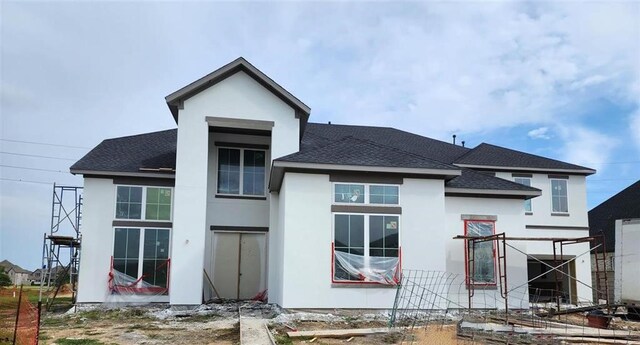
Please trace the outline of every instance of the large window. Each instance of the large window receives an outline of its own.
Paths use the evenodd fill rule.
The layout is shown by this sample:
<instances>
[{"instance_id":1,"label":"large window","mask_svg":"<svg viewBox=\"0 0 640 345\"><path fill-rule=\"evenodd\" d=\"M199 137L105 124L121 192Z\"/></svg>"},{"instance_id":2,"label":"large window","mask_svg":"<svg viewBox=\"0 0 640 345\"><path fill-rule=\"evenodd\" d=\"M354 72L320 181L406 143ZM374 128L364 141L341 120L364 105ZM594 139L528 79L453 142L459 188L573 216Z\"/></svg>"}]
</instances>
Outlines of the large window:
<instances>
[{"instance_id":1,"label":"large window","mask_svg":"<svg viewBox=\"0 0 640 345\"><path fill-rule=\"evenodd\" d=\"M531 187L531 178L517 177L515 179L514 177L514 182L530 187ZM526 212L532 212L532 208L531 199L529 199L524 201L524 208Z\"/></svg>"},{"instance_id":2,"label":"large window","mask_svg":"<svg viewBox=\"0 0 640 345\"><path fill-rule=\"evenodd\" d=\"M466 260L467 284L480 285L496 285L494 246L494 241L478 241L473 245L471 241L467 241L466 252ZM495 225L494 221L483 221L465 220L465 236L472 237L481 237L494 235Z\"/></svg>"},{"instance_id":3,"label":"large window","mask_svg":"<svg viewBox=\"0 0 640 345\"><path fill-rule=\"evenodd\" d=\"M153 187L131 186L117 186L116 205L116 210L115 219L132 219L158 221L171 221L172 188L168 187Z\"/></svg>"},{"instance_id":4,"label":"large window","mask_svg":"<svg viewBox=\"0 0 640 345\"><path fill-rule=\"evenodd\" d=\"M335 183L334 186L334 203L368 204L397 205L399 204L399 187L395 185L357 184Z\"/></svg>"},{"instance_id":5,"label":"large window","mask_svg":"<svg viewBox=\"0 0 640 345\"><path fill-rule=\"evenodd\" d=\"M561 179L551 179L552 212L563 213L568 213L568 201L567 184L567 180Z\"/></svg>"},{"instance_id":6,"label":"large window","mask_svg":"<svg viewBox=\"0 0 640 345\"><path fill-rule=\"evenodd\" d=\"M113 270L116 274L114 278L120 284L132 287L144 287L167 288L168 278L168 270L170 231L169 229L131 228L115 228L113 254Z\"/></svg>"},{"instance_id":7,"label":"large window","mask_svg":"<svg viewBox=\"0 0 640 345\"><path fill-rule=\"evenodd\" d=\"M400 251L399 240L399 216L393 215L338 214L334 214L334 247L333 282L340 283L374 283L390 285L398 284Z\"/></svg>"},{"instance_id":8,"label":"large window","mask_svg":"<svg viewBox=\"0 0 640 345\"><path fill-rule=\"evenodd\" d=\"M239 195L254 196L261 196L265 195L265 185L266 155L265 151L233 148L218 148L218 170L217 193L220 194Z\"/></svg>"}]
</instances>

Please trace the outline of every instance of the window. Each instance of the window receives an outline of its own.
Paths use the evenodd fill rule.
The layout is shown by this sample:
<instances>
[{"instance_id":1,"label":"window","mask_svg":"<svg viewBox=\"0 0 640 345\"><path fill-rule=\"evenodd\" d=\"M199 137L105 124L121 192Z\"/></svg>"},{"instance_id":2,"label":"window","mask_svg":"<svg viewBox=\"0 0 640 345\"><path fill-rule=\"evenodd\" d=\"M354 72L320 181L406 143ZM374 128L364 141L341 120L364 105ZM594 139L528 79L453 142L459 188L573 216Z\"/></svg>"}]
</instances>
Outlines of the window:
<instances>
[{"instance_id":1,"label":"window","mask_svg":"<svg viewBox=\"0 0 640 345\"><path fill-rule=\"evenodd\" d=\"M399 278L400 249L399 244L399 216L381 215L346 214L334 214L334 243L333 282L340 283L375 283L389 285L397 285Z\"/></svg>"},{"instance_id":2,"label":"window","mask_svg":"<svg viewBox=\"0 0 640 345\"><path fill-rule=\"evenodd\" d=\"M467 241L467 246L465 255L466 259L467 284L480 285L496 285L495 269L494 241L475 242L475 246L472 246L470 241ZM494 226L496 224L492 221L477 221L465 220L465 236L472 237L481 237L494 235Z\"/></svg>"},{"instance_id":3,"label":"window","mask_svg":"<svg viewBox=\"0 0 640 345\"><path fill-rule=\"evenodd\" d=\"M514 178L514 182L520 184L531 187L531 180L530 178L526 178L518 177L519 178ZM532 212L532 208L531 199L529 199L524 201L524 206L525 212Z\"/></svg>"},{"instance_id":4,"label":"window","mask_svg":"<svg viewBox=\"0 0 640 345\"><path fill-rule=\"evenodd\" d=\"M567 180L562 179L551 179L552 212L564 213L568 213L568 205L567 184Z\"/></svg>"},{"instance_id":5,"label":"window","mask_svg":"<svg viewBox=\"0 0 640 345\"><path fill-rule=\"evenodd\" d=\"M142 201L142 187L138 187L118 186L117 189L116 212L116 218L123 219L141 219Z\"/></svg>"},{"instance_id":6,"label":"window","mask_svg":"<svg viewBox=\"0 0 640 345\"><path fill-rule=\"evenodd\" d=\"M257 196L263 196L265 193L265 177L266 155L265 151L259 150L240 149L230 148L218 148L218 170L217 193L222 194Z\"/></svg>"},{"instance_id":7,"label":"window","mask_svg":"<svg viewBox=\"0 0 640 345\"><path fill-rule=\"evenodd\" d=\"M130 186L117 186L116 207L115 219L140 219L156 221L171 221L172 188L168 187L152 187Z\"/></svg>"},{"instance_id":8,"label":"window","mask_svg":"<svg viewBox=\"0 0 640 345\"><path fill-rule=\"evenodd\" d=\"M113 261L113 269L117 274L114 279L120 284L132 287L161 288L166 289L168 281L169 241L170 229L165 229L115 228L114 238Z\"/></svg>"},{"instance_id":9,"label":"window","mask_svg":"<svg viewBox=\"0 0 640 345\"><path fill-rule=\"evenodd\" d=\"M399 187L392 185L355 184L336 183L334 186L334 203L374 204L395 205L399 205Z\"/></svg>"}]
</instances>

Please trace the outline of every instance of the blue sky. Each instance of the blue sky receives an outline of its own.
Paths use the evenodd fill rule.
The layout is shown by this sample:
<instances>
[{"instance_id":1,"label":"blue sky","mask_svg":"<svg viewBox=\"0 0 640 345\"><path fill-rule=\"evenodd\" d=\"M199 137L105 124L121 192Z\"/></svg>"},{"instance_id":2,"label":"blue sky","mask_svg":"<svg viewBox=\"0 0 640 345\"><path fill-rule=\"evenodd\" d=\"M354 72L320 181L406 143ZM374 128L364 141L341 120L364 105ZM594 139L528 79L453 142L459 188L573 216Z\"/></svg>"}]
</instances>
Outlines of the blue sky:
<instances>
[{"instance_id":1,"label":"blue sky","mask_svg":"<svg viewBox=\"0 0 640 345\"><path fill-rule=\"evenodd\" d=\"M47 2L1 1L0 6L0 116L0 256L32 270L40 265L42 234L50 228L51 182L81 186L82 180L67 173L70 165L103 139L176 127L163 97L241 55L313 108L310 121L391 126L450 142L454 133L470 147L487 142L595 168L599 172L588 178L588 203L590 209L640 178L640 3L636 2L382 2L321 2L243 3L193 2Z\"/></svg>"}]
</instances>

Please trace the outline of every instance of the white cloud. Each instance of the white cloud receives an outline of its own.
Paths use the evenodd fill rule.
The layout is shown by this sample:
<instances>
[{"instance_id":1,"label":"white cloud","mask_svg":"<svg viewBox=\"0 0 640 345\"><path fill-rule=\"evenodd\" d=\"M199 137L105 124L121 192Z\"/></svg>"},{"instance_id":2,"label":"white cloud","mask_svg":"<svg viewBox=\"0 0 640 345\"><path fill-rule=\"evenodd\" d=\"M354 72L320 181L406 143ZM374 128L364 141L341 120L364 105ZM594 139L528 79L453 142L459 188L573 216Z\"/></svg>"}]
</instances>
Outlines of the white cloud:
<instances>
[{"instance_id":1,"label":"white cloud","mask_svg":"<svg viewBox=\"0 0 640 345\"><path fill-rule=\"evenodd\" d=\"M594 130L579 126L559 126L558 130L564 142L561 154L562 160L576 164L581 165L595 169L600 173L604 170L610 160L611 154L614 148L619 144L619 139Z\"/></svg>"},{"instance_id":2,"label":"white cloud","mask_svg":"<svg viewBox=\"0 0 640 345\"><path fill-rule=\"evenodd\" d=\"M549 134L549 128L547 127L542 127L535 129L531 130L528 132L528 136L534 139L550 139L551 137Z\"/></svg>"}]
</instances>

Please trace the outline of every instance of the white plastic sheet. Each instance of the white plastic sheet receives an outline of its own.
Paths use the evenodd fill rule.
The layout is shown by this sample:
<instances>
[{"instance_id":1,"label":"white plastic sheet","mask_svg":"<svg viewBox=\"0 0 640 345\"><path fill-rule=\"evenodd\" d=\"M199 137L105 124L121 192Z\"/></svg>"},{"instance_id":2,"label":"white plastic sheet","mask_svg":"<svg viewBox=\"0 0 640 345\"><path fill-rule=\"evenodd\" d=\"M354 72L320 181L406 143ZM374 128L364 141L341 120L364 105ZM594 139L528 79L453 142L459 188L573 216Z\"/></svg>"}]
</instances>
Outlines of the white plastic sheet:
<instances>
[{"instance_id":1,"label":"white plastic sheet","mask_svg":"<svg viewBox=\"0 0 640 345\"><path fill-rule=\"evenodd\" d=\"M361 277L361 281L368 282L374 282L386 285L398 285L399 281L399 257L365 257L361 255L352 254L335 250L335 260L346 272L353 276ZM344 280L346 282L351 280Z\"/></svg>"}]
</instances>

